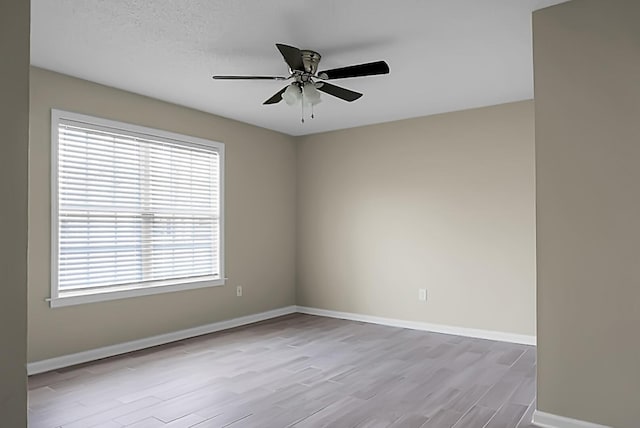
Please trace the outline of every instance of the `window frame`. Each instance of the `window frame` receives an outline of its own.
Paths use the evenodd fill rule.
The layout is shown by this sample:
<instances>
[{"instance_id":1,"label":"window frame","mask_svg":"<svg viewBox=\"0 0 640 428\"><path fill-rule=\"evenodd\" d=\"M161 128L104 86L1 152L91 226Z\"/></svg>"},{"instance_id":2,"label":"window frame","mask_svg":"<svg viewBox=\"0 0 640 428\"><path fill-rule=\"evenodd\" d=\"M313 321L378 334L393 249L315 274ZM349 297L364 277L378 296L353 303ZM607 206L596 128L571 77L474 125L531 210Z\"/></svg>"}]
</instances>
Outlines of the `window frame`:
<instances>
[{"instance_id":1,"label":"window frame","mask_svg":"<svg viewBox=\"0 0 640 428\"><path fill-rule=\"evenodd\" d=\"M51 212L50 235L51 241L50 288L51 292L49 302L51 307L58 307L172 292L225 285L225 226L225 149L223 143L210 140L143 126L56 109L51 109L51 175L50 202ZM219 237L218 241L219 259L219 271L218 278L203 280L199 278L192 279L186 278L156 281L145 286L140 286L140 282L120 286L115 285L111 290L107 289L73 295L61 296L58 289L59 211L58 179L59 137L58 129L61 120L67 120L100 127L113 129L126 133L131 133L175 142L187 146L207 147L217 152L219 157Z\"/></svg>"}]
</instances>

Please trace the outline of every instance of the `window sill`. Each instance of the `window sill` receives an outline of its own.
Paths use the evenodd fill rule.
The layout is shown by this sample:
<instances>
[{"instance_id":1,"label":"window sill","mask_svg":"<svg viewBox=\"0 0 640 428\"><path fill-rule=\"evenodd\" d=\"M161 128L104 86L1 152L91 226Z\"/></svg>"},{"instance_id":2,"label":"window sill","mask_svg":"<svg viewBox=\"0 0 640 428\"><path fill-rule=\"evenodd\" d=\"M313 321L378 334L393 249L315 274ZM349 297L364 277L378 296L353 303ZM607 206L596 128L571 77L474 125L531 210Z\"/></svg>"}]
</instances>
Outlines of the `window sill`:
<instances>
[{"instance_id":1,"label":"window sill","mask_svg":"<svg viewBox=\"0 0 640 428\"><path fill-rule=\"evenodd\" d=\"M187 282L182 280L172 281L167 281L157 284L143 286L137 285L129 285L119 289L105 290L98 292L66 292L55 298L48 299L51 308L114 300L143 296L175 292L209 287L222 286L225 284L225 279L219 278L214 278L210 279L199 279L191 282Z\"/></svg>"}]
</instances>

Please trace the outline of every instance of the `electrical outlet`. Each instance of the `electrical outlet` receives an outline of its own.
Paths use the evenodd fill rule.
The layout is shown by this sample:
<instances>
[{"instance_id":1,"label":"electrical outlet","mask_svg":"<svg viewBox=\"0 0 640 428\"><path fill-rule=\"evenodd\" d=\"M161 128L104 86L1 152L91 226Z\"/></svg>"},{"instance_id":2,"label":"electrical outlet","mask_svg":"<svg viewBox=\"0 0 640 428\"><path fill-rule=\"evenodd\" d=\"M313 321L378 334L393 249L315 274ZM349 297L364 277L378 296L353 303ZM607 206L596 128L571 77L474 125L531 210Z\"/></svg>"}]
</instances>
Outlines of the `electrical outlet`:
<instances>
[{"instance_id":1,"label":"electrical outlet","mask_svg":"<svg viewBox=\"0 0 640 428\"><path fill-rule=\"evenodd\" d=\"M243 291L242 286L238 286L237 285L236 290L237 297L241 297L243 295Z\"/></svg>"},{"instance_id":2,"label":"electrical outlet","mask_svg":"<svg viewBox=\"0 0 640 428\"><path fill-rule=\"evenodd\" d=\"M423 288L422 287L419 291L418 295L419 301L421 301L426 302L427 298L427 289Z\"/></svg>"}]
</instances>

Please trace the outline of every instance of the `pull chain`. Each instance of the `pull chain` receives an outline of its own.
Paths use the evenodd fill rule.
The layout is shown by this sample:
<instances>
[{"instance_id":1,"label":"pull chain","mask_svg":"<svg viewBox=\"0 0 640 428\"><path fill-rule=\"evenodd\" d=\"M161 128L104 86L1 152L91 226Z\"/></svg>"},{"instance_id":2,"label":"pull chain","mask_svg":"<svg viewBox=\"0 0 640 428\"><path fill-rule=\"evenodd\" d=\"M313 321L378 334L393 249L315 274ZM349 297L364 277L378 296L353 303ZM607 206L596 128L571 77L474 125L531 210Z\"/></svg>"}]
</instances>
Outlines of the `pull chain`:
<instances>
[{"instance_id":1,"label":"pull chain","mask_svg":"<svg viewBox=\"0 0 640 428\"><path fill-rule=\"evenodd\" d=\"M301 87L300 89L301 91L301 123L305 124L304 115L304 92Z\"/></svg>"}]
</instances>

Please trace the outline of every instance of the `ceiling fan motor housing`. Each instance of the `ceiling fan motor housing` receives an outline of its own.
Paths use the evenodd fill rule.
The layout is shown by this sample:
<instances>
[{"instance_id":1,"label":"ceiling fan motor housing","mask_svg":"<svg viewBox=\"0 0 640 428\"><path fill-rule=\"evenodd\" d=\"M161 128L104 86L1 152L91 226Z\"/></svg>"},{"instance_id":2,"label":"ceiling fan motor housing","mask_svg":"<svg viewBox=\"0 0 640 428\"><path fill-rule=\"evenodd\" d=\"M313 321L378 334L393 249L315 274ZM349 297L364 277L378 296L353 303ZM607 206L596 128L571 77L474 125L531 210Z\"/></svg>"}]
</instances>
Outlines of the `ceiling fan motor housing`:
<instances>
[{"instance_id":1,"label":"ceiling fan motor housing","mask_svg":"<svg viewBox=\"0 0 640 428\"><path fill-rule=\"evenodd\" d=\"M317 71L321 56L320 54L314 51L310 50L301 50L302 61L304 66L304 72L311 75L315 75Z\"/></svg>"}]
</instances>

